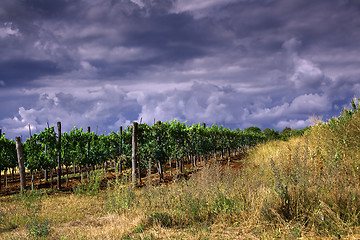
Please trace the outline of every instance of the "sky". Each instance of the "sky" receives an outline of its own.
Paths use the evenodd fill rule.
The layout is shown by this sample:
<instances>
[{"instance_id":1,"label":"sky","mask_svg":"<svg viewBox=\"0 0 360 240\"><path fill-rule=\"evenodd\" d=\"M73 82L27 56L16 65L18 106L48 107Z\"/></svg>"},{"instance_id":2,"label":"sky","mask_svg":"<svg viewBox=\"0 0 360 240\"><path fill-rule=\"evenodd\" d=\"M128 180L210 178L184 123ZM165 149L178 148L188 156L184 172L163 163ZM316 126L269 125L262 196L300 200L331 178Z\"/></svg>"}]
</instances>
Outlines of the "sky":
<instances>
[{"instance_id":1,"label":"sky","mask_svg":"<svg viewBox=\"0 0 360 240\"><path fill-rule=\"evenodd\" d=\"M360 95L360 0L51 0L1 0L0 9L0 127L7 137L22 136L27 137L29 123L33 133L41 131L49 124L56 127L56 121L61 121L63 131L70 131L74 126L85 128L89 126L100 133L108 133L137 120L150 124L155 120L166 121L175 119L190 124L204 122L208 125L217 124L233 129L254 126L279 130L289 127L298 129L313 124L315 118L326 119L339 115L342 109L350 106L351 99Z\"/></svg>"}]
</instances>

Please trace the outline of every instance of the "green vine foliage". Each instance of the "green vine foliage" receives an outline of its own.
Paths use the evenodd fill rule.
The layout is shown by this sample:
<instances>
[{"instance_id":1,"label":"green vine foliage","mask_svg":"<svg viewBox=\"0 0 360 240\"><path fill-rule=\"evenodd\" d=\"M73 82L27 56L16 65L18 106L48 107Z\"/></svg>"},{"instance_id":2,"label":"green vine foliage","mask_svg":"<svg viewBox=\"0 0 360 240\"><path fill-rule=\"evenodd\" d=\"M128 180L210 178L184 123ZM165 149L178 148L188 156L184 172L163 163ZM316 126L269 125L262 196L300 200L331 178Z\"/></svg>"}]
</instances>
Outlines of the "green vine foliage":
<instances>
[{"instance_id":1,"label":"green vine foliage","mask_svg":"<svg viewBox=\"0 0 360 240\"><path fill-rule=\"evenodd\" d=\"M208 156L216 151L231 151L237 149L244 149L265 140L265 136L262 132L250 131L243 131L239 129L231 130L218 125L214 125L207 127L201 123L190 125L175 120L167 122L157 123L151 126L147 124L138 124L138 137L137 135L138 150L137 157L140 168L144 170L149 164L165 164L168 160L177 161L186 157L199 155ZM131 167L131 162L132 148L131 144L132 138L132 131L131 126L127 126L124 131L116 133L112 132L107 135L102 134L98 135L93 132L84 132L82 128L78 128L74 127L71 131L62 133L61 140L61 154L62 164L66 166L91 166L102 164L108 160L122 158L122 164L126 167ZM49 127L27 139L24 144L24 148L25 162L27 169L35 171L55 169L57 165L57 159L59 146L57 133L55 131L54 127ZM4 133L0 139L0 171L17 165L17 161L15 143L5 138Z\"/></svg>"},{"instance_id":2,"label":"green vine foliage","mask_svg":"<svg viewBox=\"0 0 360 240\"><path fill-rule=\"evenodd\" d=\"M5 135L5 133L3 133L0 137L0 171L5 170L12 168L15 168L17 165L17 156L15 146L15 142L6 138Z\"/></svg>"},{"instance_id":3,"label":"green vine foliage","mask_svg":"<svg viewBox=\"0 0 360 240\"><path fill-rule=\"evenodd\" d=\"M56 168L57 163L58 147L57 136L55 132L54 127L49 127L51 128L46 128L41 132L39 134L35 134L31 137L26 140L24 148L25 151L26 161L25 163L27 168L31 170L48 170Z\"/></svg>"}]
</instances>

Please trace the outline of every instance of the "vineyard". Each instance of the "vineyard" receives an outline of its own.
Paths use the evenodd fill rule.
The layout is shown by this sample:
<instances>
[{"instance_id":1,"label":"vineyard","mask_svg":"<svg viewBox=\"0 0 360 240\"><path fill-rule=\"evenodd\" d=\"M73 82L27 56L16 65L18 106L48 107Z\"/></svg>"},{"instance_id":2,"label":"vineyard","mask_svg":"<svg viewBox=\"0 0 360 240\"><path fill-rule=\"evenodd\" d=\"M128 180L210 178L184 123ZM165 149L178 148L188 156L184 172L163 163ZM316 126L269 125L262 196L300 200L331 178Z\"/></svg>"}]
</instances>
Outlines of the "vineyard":
<instances>
[{"instance_id":1,"label":"vineyard","mask_svg":"<svg viewBox=\"0 0 360 240\"><path fill-rule=\"evenodd\" d=\"M204 124L187 125L176 120L152 125L134 123L124 129L105 135L98 135L89 128L85 131L75 128L68 133L61 133L61 124L51 127L22 141L18 138L14 141L7 139L2 133L1 144L2 195L9 195L0 197L0 239L251 239L360 239L360 147L359 143L360 129L360 102L352 100L352 110L344 109L340 115L325 122L317 121L311 127L301 130L284 129L281 133L268 129L262 130L253 126L243 130L230 130L217 125L208 127ZM9 194L8 188L15 183L20 185L19 179L23 170L25 187L17 186L15 194ZM75 177L77 186L71 195L65 190ZM174 181L166 181L171 173ZM109 180L108 175L117 177ZM145 182L150 175L150 182Z\"/></svg>"},{"instance_id":2,"label":"vineyard","mask_svg":"<svg viewBox=\"0 0 360 240\"><path fill-rule=\"evenodd\" d=\"M54 177L56 177L56 189L61 189L64 185L68 186L69 180L69 173L73 175L79 174L82 182L84 177L89 178L89 172L99 168L111 168L118 176L127 169L131 169L131 182L136 185L141 185L141 175L157 170L159 181L164 181L164 165L169 164L171 172L173 166L177 176L181 176L184 164L192 164L195 168L201 160L206 163L211 157L215 159L228 157L249 148L265 140L265 135L261 132L254 131L250 128L246 131L238 130L232 130L216 125L208 127L204 124L187 125L175 120L168 122L158 122L151 126L134 122L131 126L127 126L124 130L120 127L118 133L112 132L107 135L97 135L88 128L86 132L81 128L74 127L70 132L61 133L61 122L57 123L57 131L52 127L45 128L41 133L30 135L22 144L21 139L16 138L17 142L7 139L3 132L0 139L0 172L3 172L3 182L0 178L0 187L4 192L9 181L14 181L14 173L19 171L21 180L21 163L24 167L24 174L30 175L31 183L28 187L24 179L18 188L23 189L29 188L33 189L36 184L35 176L41 177L54 188Z\"/></svg>"}]
</instances>

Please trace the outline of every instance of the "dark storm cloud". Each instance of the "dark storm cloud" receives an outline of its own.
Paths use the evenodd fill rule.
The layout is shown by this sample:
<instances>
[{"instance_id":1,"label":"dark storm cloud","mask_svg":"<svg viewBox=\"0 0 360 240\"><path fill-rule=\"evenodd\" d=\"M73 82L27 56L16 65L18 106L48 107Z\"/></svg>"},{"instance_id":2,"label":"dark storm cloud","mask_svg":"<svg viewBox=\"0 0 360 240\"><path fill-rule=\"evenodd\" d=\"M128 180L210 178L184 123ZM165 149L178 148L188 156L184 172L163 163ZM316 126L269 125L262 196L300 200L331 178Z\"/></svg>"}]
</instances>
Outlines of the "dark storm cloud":
<instances>
[{"instance_id":1,"label":"dark storm cloud","mask_svg":"<svg viewBox=\"0 0 360 240\"><path fill-rule=\"evenodd\" d=\"M50 18L63 17L66 12L67 8L76 1L60 0L53 1L41 0L24 0L23 3L24 8L43 18Z\"/></svg>"},{"instance_id":2,"label":"dark storm cloud","mask_svg":"<svg viewBox=\"0 0 360 240\"><path fill-rule=\"evenodd\" d=\"M213 33L211 22L204 20L197 20L191 15L187 13L181 13L177 14L169 14L158 16L150 16L142 19L142 23L138 23L138 28L131 29L128 33L124 43L131 46L138 45L165 50L183 46L184 47L203 47L212 46L221 41L215 41L220 39L214 31Z\"/></svg>"},{"instance_id":3,"label":"dark storm cloud","mask_svg":"<svg viewBox=\"0 0 360 240\"><path fill-rule=\"evenodd\" d=\"M62 120L66 126L94 124L108 130L141 118L149 123L155 118L159 120L170 120L176 117L182 121L216 123L231 127L245 127L256 125L263 128L304 127L311 123L310 117L315 114L326 118L337 115L352 97L360 95L360 72L359 68L360 40L360 3L356 0L169 0L3 0L0 7L0 94L16 90L14 94L23 98L16 103L12 98L1 95L1 105L13 106L0 113L0 124L14 133L24 131L24 126L29 123L39 130L45 124L40 119Z\"/></svg>"},{"instance_id":4,"label":"dark storm cloud","mask_svg":"<svg viewBox=\"0 0 360 240\"><path fill-rule=\"evenodd\" d=\"M6 86L14 86L23 87L23 84L27 81L36 79L40 77L49 76L58 74L62 72L57 66L55 62L39 60L23 59L14 59L9 61L0 62L0 79L4 82Z\"/></svg>"},{"instance_id":5,"label":"dark storm cloud","mask_svg":"<svg viewBox=\"0 0 360 240\"><path fill-rule=\"evenodd\" d=\"M359 27L360 20L357 17L359 10L353 7L353 2L349 1L324 0L312 1L293 1L276 0L272 1L236 1L231 4L224 6L221 10L222 14L218 16L224 27L235 33L238 38L243 39L250 38L252 47L265 51L273 51L280 48L284 40L294 37L298 38L302 40L302 48L305 49L318 44L330 47L342 46L346 45L359 46L353 37L359 37L358 31L353 31L355 26ZM251 51L248 53L255 53Z\"/></svg>"},{"instance_id":6,"label":"dark storm cloud","mask_svg":"<svg viewBox=\"0 0 360 240\"><path fill-rule=\"evenodd\" d=\"M114 59L109 59L105 56L101 56L100 59L89 59L88 62L98 69L101 78L129 75L150 66L179 63L208 54L211 49L224 44L221 34L214 31L214 23L211 19L200 20L196 19L189 13L173 13L169 12L173 6L174 2L165 0L161 1L143 1L142 7L131 1L70 1L61 0L51 1L37 0L35 1L21 1L5 2L4 7L4 12L1 16L8 22L12 23L14 27L18 28L22 35L21 47L27 52L38 58L50 58L56 61L58 65L70 71L76 70L79 66L83 56L78 56L78 50L86 45L93 49L100 46L110 52L116 47L133 48L140 47L146 52L151 52L151 56L144 58L140 55L135 59L122 58L120 54ZM15 16L13 12L22 13Z\"/></svg>"},{"instance_id":7,"label":"dark storm cloud","mask_svg":"<svg viewBox=\"0 0 360 240\"><path fill-rule=\"evenodd\" d=\"M76 0L71 1L65 0L56 0L52 1L40 0L3 0L1 5L2 10L0 13L1 20L6 21L10 21L14 22L18 24L31 24L34 20L54 19L56 18L61 19L75 13L79 11L78 7L80 7L80 1Z\"/></svg>"},{"instance_id":8,"label":"dark storm cloud","mask_svg":"<svg viewBox=\"0 0 360 240\"><path fill-rule=\"evenodd\" d=\"M100 69L106 76L123 75L123 73L136 72L145 68L160 65L168 65L181 63L198 57L202 57L210 53L210 51L219 46L223 46L226 42L213 29L213 25L211 21L197 20L191 15L187 13L174 13L160 14L156 10L154 14L151 10L149 15L145 14L136 14L127 19L132 27L123 29L119 31L119 40L111 43L112 47L121 46L127 48L141 48L147 52L151 52L151 55L144 58L140 56L136 59L121 58L113 62L112 66L105 58L91 62L96 67Z\"/></svg>"}]
</instances>

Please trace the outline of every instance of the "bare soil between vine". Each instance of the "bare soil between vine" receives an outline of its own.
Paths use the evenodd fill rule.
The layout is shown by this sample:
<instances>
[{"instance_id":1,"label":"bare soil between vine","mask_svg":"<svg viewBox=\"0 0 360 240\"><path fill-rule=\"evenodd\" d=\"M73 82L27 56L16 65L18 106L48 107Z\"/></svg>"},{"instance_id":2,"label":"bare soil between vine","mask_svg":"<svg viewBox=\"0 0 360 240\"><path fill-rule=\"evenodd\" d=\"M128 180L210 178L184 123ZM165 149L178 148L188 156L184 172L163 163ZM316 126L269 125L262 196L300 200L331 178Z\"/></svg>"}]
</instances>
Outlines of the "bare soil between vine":
<instances>
[{"instance_id":1,"label":"bare soil between vine","mask_svg":"<svg viewBox=\"0 0 360 240\"><path fill-rule=\"evenodd\" d=\"M81 177L79 172L76 172L75 176L70 176L67 183L66 181L66 172L64 168L61 183L61 190L57 189L56 172L53 172L54 179L51 184L50 176L46 182L43 173L34 173L34 189L44 189L49 195L64 194L71 194L81 181ZM181 174L176 174L176 169L174 164L173 164L171 173L169 164L164 165L164 178L161 182L155 169L152 172L150 177L152 185L161 185L163 184L168 185L172 183L177 179L183 179L187 180L191 178L191 175L201 170L205 163L202 160L196 168L190 163L184 165L185 172ZM8 172L7 177L7 184L5 187L4 174L1 175L1 181L0 196L14 195L20 192L20 178L19 173L12 174ZM235 156L232 156L230 161L226 158L216 161L223 166L229 166L231 169L238 170L244 167L242 160L245 155L243 154L239 154ZM109 181L114 181L117 177L113 167L112 169L107 169L107 172L100 186L101 190L105 190ZM137 185L140 188L145 186L149 182L146 170L141 172L141 183ZM26 174L26 189L31 190L31 176L28 171ZM84 167L83 172L84 181L87 182L85 169ZM69 171L69 175L73 175L73 171ZM213 158L210 162L214 162ZM119 176L123 176L124 172Z\"/></svg>"}]
</instances>

